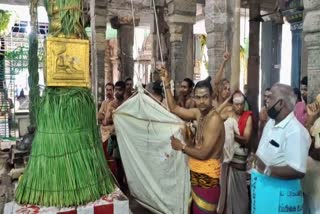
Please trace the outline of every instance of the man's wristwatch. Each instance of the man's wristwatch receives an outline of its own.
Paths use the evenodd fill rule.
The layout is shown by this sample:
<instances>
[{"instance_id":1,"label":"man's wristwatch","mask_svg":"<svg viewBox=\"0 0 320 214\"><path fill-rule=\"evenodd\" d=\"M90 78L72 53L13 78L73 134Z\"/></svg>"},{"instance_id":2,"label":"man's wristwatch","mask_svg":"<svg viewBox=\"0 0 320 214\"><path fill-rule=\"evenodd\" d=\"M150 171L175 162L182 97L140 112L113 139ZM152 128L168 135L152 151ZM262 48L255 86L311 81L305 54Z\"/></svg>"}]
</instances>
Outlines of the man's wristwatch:
<instances>
[{"instance_id":1,"label":"man's wristwatch","mask_svg":"<svg viewBox=\"0 0 320 214\"><path fill-rule=\"evenodd\" d=\"M171 89L171 87L170 83L169 83L165 85L165 89Z\"/></svg>"},{"instance_id":2,"label":"man's wristwatch","mask_svg":"<svg viewBox=\"0 0 320 214\"><path fill-rule=\"evenodd\" d=\"M266 166L264 172L263 173L268 176L272 175L271 174L271 168L268 166Z\"/></svg>"}]
</instances>

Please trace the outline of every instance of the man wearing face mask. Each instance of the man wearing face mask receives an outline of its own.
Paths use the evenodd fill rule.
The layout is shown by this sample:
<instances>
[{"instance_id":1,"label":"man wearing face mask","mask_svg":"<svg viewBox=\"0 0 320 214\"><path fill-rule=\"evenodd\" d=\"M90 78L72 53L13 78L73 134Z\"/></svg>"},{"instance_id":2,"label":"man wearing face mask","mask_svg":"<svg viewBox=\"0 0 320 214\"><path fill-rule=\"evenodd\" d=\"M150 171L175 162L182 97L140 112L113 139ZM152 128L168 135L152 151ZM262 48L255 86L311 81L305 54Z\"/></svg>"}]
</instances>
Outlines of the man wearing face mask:
<instances>
[{"instance_id":1,"label":"man wearing face mask","mask_svg":"<svg viewBox=\"0 0 320 214\"><path fill-rule=\"evenodd\" d=\"M267 112L270 119L265 126L256 155L253 161L253 169L251 175L252 207L252 213L270 213L274 214L286 212L301 214L303 213L303 195L301 187L301 179L305 176L308 153L311 141L308 131L303 126L296 118L293 112L296 100L294 93L291 87L283 84L275 84L271 89L266 101Z\"/></svg>"}]
</instances>

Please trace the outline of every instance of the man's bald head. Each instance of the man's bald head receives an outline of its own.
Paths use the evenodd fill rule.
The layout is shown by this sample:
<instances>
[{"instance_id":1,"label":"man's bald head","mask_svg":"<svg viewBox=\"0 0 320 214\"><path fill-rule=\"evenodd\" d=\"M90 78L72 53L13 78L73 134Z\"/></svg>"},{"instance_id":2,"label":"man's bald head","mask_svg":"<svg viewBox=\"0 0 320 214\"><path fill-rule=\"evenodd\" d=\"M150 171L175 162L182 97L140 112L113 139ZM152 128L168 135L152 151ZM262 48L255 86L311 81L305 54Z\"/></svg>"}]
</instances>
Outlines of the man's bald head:
<instances>
[{"instance_id":1,"label":"man's bald head","mask_svg":"<svg viewBox=\"0 0 320 214\"><path fill-rule=\"evenodd\" d=\"M296 103L296 97L293 90L291 86L283 84L277 83L276 84L275 83L271 89L271 93L278 99L282 99L286 104L289 111L293 111Z\"/></svg>"}]
</instances>

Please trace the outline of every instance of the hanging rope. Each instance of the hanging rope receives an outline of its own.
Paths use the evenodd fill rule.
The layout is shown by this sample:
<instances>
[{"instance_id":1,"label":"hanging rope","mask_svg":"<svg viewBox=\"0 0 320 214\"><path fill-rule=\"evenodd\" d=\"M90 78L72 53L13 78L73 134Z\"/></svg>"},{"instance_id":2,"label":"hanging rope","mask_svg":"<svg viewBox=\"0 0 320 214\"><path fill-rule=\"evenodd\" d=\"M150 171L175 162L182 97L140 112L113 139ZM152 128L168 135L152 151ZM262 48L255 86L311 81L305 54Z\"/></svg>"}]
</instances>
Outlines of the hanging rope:
<instances>
[{"instance_id":1,"label":"hanging rope","mask_svg":"<svg viewBox=\"0 0 320 214\"><path fill-rule=\"evenodd\" d=\"M158 20L156 8L155 2L156 1L152 0L153 2L153 7L155 19L156 28L157 38L159 49L160 53L160 57L162 65L164 64L162 63L164 63L162 50L160 36L158 22Z\"/></svg>"},{"instance_id":2,"label":"hanging rope","mask_svg":"<svg viewBox=\"0 0 320 214\"><path fill-rule=\"evenodd\" d=\"M133 21L133 29L134 45L135 43L134 47L136 44L136 51L138 55L139 51L137 46L137 42L135 30L136 29L135 20L135 16L134 12L135 13L134 9L133 0L131 0L131 13ZM136 75L138 79L139 84L143 83L142 82L141 75L140 77L140 72L135 71L135 66L133 66L133 70ZM139 66L138 64L138 68L139 70Z\"/></svg>"},{"instance_id":3,"label":"hanging rope","mask_svg":"<svg viewBox=\"0 0 320 214\"><path fill-rule=\"evenodd\" d=\"M245 7L245 13L244 26L244 32L243 30L244 34L244 38L243 36L244 40L243 42L245 43L246 39L246 24L247 14L247 10Z\"/></svg>"},{"instance_id":4,"label":"hanging rope","mask_svg":"<svg viewBox=\"0 0 320 214\"><path fill-rule=\"evenodd\" d=\"M151 0L153 1L153 7L155 19L157 38L158 45L159 47L161 63L161 66L164 66L163 54L162 49L160 35L158 21L157 13L155 4L155 0ZM134 13L133 0L131 0L131 10L133 21L133 26L135 29L135 17ZM163 88L165 97L166 107L169 112L169 110L167 98L164 81L162 81ZM144 89L148 94L156 100L149 91L148 91ZM136 36L134 32L134 40L137 45L136 39ZM176 164L174 164L175 170L175 172L177 172L177 168ZM174 135L172 126L171 129L171 134ZM139 74L139 80L141 83L140 72ZM149 119L150 124L152 124L152 122L150 118ZM176 187L175 190L177 193L178 194ZM174 181L176 181L177 184L177 179ZM180 133L179 133L180 135L182 134ZM177 175L175 177L177 178ZM161 102L160 104L162 105ZM175 154L177 154L176 152Z\"/></svg>"},{"instance_id":5,"label":"hanging rope","mask_svg":"<svg viewBox=\"0 0 320 214\"><path fill-rule=\"evenodd\" d=\"M156 9L155 0L151 0L153 1L153 7L155 19L156 28L157 38L160 54L161 63L161 67L164 66L163 54L162 49L160 36L159 29L157 13ZM162 80L163 89L165 97L166 107L167 105L167 109L169 112L169 108L168 104L166 91L164 81Z\"/></svg>"},{"instance_id":6,"label":"hanging rope","mask_svg":"<svg viewBox=\"0 0 320 214\"><path fill-rule=\"evenodd\" d=\"M155 19L156 29L157 35L157 39L160 53L161 65L162 66L164 66L164 63L162 50L160 37L158 21L157 13L156 9L155 0L151 0L153 1L153 7ZM163 89L165 98L164 97L165 101L167 110L170 111L168 103L166 90L165 87L164 81L162 80ZM177 168L176 164L174 164L176 175L176 180L175 180L177 183ZM171 129L171 134L174 135L172 126ZM177 193L177 189L175 188L176 193Z\"/></svg>"},{"instance_id":7,"label":"hanging rope","mask_svg":"<svg viewBox=\"0 0 320 214\"><path fill-rule=\"evenodd\" d=\"M226 42L226 38L228 38L228 26L227 22L229 21L228 18L227 14L226 16L225 14L226 18L226 23L223 28L224 33L225 37L225 52L226 50L231 51L231 50L228 45L229 45L228 42L227 40ZM218 7L215 1L214 2L215 6L218 8L220 15L222 14L222 10ZM227 10L228 5L228 1L226 0L224 1L226 2L224 2L226 10Z\"/></svg>"},{"instance_id":8,"label":"hanging rope","mask_svg":"<svg viewBox=\"0 0 320 214\"><path fill-rule=\"evenodd\" d=\"M164 65L163 54L162 50L160 34L159 29L157 13L156 8L155 2L156 1L152 0L153 2L153 7L155 19L157 38L157 40L159 48L160 53L161 65L162 66ZM131 13L133 21L134 35L134 42L137 46L137 43L135 31L135 26L136 28L135 21L135 14L134 9L133 0L131 0ZM168 107L167 96L165 88L165 85L163 81L162 82L165 97L166 107L167 105L167 110L169 110ZM134 71L137 77L139 82L141 83L142 81L140 74L140 72L137 73L134 69Z\"/></svg>"}]
</instances>

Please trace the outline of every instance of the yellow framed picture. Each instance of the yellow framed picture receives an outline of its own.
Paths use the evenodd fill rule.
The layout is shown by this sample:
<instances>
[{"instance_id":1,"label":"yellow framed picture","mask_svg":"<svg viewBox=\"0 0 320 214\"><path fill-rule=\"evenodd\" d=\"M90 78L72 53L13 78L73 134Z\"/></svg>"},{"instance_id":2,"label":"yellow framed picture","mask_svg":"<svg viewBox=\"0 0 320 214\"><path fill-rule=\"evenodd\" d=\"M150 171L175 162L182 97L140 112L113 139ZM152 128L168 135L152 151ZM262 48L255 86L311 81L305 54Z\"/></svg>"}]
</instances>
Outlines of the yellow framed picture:
<instances>
[{"instance_id":1,"label":"yellow framed picture","mask_svg":"<svg viewBox=\"0 0 320 214\"><path fill-rule=\"evenodd\" d=\"M89 57L89 40L70 39L62 38L48 37L46 40L45 50L46 56L46 65L45 80L47 86L71 86L86 87L90 87Z\"/></svg>"}]
</instances>

